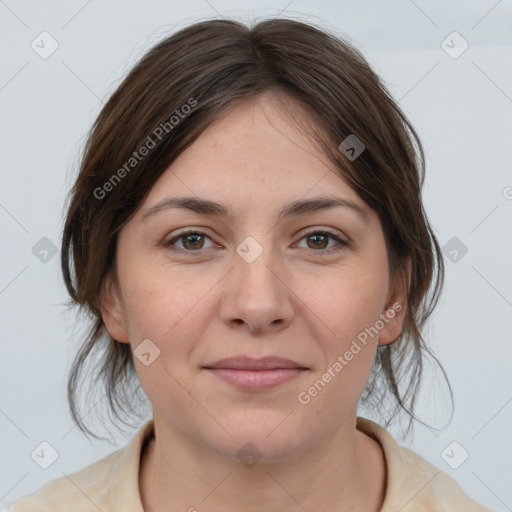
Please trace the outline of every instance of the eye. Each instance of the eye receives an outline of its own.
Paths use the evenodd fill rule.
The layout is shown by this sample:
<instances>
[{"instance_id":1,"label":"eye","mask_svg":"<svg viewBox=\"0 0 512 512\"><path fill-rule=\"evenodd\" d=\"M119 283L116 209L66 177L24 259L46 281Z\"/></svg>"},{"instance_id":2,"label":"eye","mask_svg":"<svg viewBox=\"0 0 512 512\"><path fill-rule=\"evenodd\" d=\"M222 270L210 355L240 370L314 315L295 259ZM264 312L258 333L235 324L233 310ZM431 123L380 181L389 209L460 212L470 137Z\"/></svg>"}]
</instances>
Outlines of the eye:
<instances>
[{"instance_id":1,"label":"eye","mask_svg":"<svg viewBox=\"0 0 512 512\"><path fill-rule=\"evenodd\" d=\"M205 238L209 239L211 242L211 238L204 233L197 231L189 229L181 232L163 244L167 247L175 245L176 241L180 241L182 238L182 247L176 247L179 249L185 251L192 252L203 249L208 248L204 246L204 242ZM215 245L212 240L212 246Z\"/></svg>"},{"instance_id":2,"label":"eye","mask_svg":"<svg viewBox=\"0 0 512 512\"><path fill-rule=\"evenodd\" d=\"M197 252L203 249L213 248L216 245L208 235L200 231L189 229L180 232L163 244L166 247L183 251L184 252ZM326 229L317 229L305 234L300 240L305 240L308 245L305 249L312 249L316 252L325 252L338 251L350 246L349 242L342 239L336 234ZM329 239L338 243L333 246L329 247ZM209 247L205 245L205 239L210 240L211 244Z\"/></svg>"},{"instance_id":3,"label":"eye","mask_svg":"<svg viewBox=\"0 0 512 512\"><path fill-rule=\"evenodd\" d=\"M317 252L331 252L332 250L337 251L349 246L348 242L340 238L337 234L325 229L317 229L304 235L301 241L305 239L308 246L306 249L313 249ZM329 241L329 238L337 242L333 248L332 246L327 249ZM319 250L325 250L323 251L317 251Z\"/></svg>"}]
</instances>

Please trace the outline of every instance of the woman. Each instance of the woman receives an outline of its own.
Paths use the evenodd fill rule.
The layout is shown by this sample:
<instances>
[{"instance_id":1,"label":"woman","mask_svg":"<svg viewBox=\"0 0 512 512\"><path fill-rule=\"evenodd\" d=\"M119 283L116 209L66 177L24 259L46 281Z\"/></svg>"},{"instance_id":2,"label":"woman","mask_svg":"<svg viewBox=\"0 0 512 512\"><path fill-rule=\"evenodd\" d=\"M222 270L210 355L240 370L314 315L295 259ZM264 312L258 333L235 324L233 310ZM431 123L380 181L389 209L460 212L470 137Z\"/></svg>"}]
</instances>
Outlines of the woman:
<instances>
[{"instance_id":1,"label":"woman","mask_svg":"<svg viewBox=\"0 0 512 512\"><path fill-rule=\"evenodd\" d=\"M385 415L385 401L394 400L393 418L401 409L412 417L424 355L429 353L420 331L437 302L444 281L441 251L422 208L423 150L415 132L361 54L349 44L313 26L286 19L272 19L249 28L228 19L195 23L159 43L137 64L103 108L87 142L80 171L71 195L62 240L62 267L72 302L91 314L94 321L73 365L68 388L74 422L92 436L77 409L79 379L94 349L103 347L102 365L85 379L103 379L114 417L135 408L130 384L139 382L152 407L152 414L126 447L73 474L50 482L33 495L19 499L10 510L232 511L280 510L392 512L414 510L484 511L450 477L413 452L401 446L378 424L356 415L361 403Z\"/></svg>"}]
</instances>

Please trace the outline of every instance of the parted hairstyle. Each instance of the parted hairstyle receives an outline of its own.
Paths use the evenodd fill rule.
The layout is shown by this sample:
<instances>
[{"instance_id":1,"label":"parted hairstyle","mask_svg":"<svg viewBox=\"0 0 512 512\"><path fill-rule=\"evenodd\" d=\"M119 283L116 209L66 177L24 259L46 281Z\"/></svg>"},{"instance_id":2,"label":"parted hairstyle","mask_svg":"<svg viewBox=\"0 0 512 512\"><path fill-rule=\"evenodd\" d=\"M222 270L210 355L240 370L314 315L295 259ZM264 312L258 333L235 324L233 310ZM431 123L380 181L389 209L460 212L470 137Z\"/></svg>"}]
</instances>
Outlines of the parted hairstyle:
<instances>
[{"instance_id":1,"label":"parted hairstyle","mask_svg":"<svg viewBox=\"0 0 512 512\"><path fill-rule=\"evenodd\" d=\"M408 413L410 430L426 355L443 368L422 337L422 329L437 304L444 282L444 265L440 248L423 208L421 193L425 170L424 150L416 132L362 53L343 37L309 23L283 18L261 20L251 26L229 19L212 19L191 24L159 42L141 58L110 97L93 124L83 149L78 175L68 197L61 247L61 265L66 286L70 296L69 307L75 307L88 318L86 334L73 360L68 376L67 397L73 421L85 434L101 439L85 424L90 410L99 406L90 400L90 393L103 385L102 398L108 398L107 412L117 425L140 413L134 397L148 404L146 395L139 397L140 385L137 378L130 344L118 342L109 335L101 316L100 296L106 275L114 271L117 237L121 228L135 214L162 173L211 123L244 100L269 89L293 100L302 113L296 120L334 169L379 216L386 241L391 283L406 282L406 311L401 335L390 345L378 346L375 364L359 404L377 413L388 426L399 413ZM352 134L364 144L364 151L355 159L340 149L340 144ZM85 370L94 353L101 353L96 363Z\"/></svg>"}]
</instances>

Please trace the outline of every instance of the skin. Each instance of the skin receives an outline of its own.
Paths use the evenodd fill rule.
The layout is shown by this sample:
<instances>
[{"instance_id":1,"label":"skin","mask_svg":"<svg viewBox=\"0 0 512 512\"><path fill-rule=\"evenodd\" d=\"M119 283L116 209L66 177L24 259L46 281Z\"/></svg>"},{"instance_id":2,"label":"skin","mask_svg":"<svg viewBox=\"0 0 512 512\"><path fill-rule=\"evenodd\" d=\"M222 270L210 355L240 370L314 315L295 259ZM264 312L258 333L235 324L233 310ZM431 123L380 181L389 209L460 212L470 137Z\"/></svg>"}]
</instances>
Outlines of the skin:
<instances>
[{"instance_id":1,"label":"skin","mask_svg":"<svg viewBox=\"0 0 512 512\"><path fill-rule=\"evenodd\" d=\"M142 459L139 483L144 510L255 511L296 511L379 511L382 504L386 482L385 460L379 444L356 428L357 403L367 383L379 344L392 343L401 333L405 307L306 405L300 404L296 396L307 389L344 353L361 331L371 326L395 303L405 304L405 289L390 284L384 235L379 218L334 171L329 163L285 113L298 106L284 96L268 91L243 102L207 129L161 176L136 214L119 233L115 274L106 278L102 300L102 316L112 338L135 348L146 338L160 349L160 354L148 367L134 357L139 382L152 404L156 439L150 442ZM298 361L309 369L295 379L266 391L246 391L229 384L202 368L205 364L236 355L264 356L273 355ZM277 212L290 201L332 194L355 202L366 210L370 222L364 223L352 209L337 207L277 221ZM180 195L195 196L221 203L231 212L228 218L216 218L176 208L165 209L142 220L144 214L162 199ZM248 235L254 238L264 251L249 264L235 250ZM241 463L236 454L248 441L257 447L263 458L250 468ZM316 228L328 228L352 245L345 247L332 238L304 236ZM163 245L185 228L194 228L207 236L179 238L172 247Z\"/></svg>"}]
</instances>

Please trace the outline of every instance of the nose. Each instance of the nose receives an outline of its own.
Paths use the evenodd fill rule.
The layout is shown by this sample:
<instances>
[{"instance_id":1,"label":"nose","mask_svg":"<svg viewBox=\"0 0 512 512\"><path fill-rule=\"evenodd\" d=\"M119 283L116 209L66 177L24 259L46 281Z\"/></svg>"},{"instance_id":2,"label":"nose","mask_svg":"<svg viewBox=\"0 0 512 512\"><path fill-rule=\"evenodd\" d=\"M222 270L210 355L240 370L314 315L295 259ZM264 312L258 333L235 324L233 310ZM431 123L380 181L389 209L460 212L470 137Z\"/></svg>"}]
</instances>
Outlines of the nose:
<instances>
[{"instance_id":1,"label":"nose","mask_svg":"<svg viewBox=\"0 0 512 512\"><path fill-rule=\"evenodd\" d=\"M293 292L287 284L286 273L284 267L272 257L269 250L264 250L255 261L249 263L237 255L234 259L234 267L226 277L224 295L220 312L222 319L230 328L245 329L254 334L276 333L289 326L295 313L293 301Z\"/></svg>"}]
</instances>

